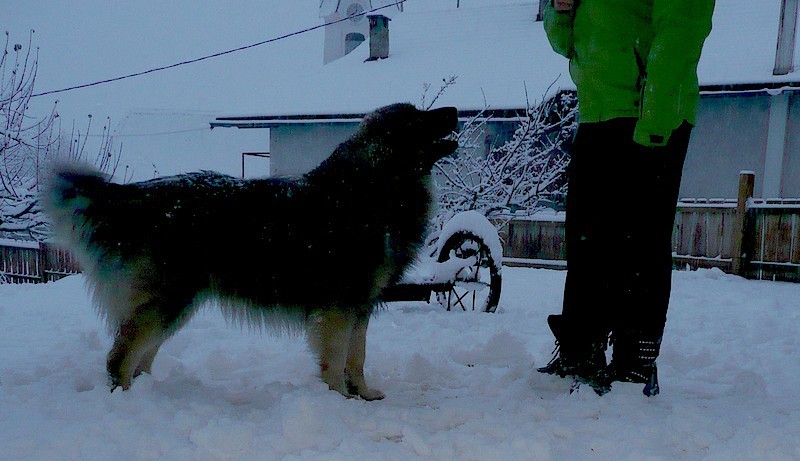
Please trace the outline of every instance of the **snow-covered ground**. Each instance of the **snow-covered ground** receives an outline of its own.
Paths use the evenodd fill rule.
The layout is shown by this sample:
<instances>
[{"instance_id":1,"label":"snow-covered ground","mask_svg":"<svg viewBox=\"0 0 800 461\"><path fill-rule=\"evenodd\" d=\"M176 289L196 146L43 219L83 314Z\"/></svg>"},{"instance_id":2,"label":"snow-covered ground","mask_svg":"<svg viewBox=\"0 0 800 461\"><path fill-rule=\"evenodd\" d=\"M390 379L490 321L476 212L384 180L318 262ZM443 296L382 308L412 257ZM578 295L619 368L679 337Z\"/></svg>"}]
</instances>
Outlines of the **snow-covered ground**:
<instances>
[{"instance_id":1,"label":"snow-covered ground","mask_svg":"<svg viewBox=\"0 0 800 461\"><path fill-rule=\"evenodd\" d=\"M316 376L316 366L301 337L274 337L229 326L217 312L205 311L164 346L154 365L154 375L140 377L129 392L108 393L103 366L110 339L90 305L80 275L45 285L0 285L0 459L111 459L211 460L215 459L390 460L655 460L659 459L800 460L800 284L747 281L718 271L677 272L663 353L659 361L662 395L649 399L641 395L639 385L619 384L603 398L586 389L570 396L566 381L538 374L532 369L548 361L553 344L544 317L559 310L565 272L505 267L501 309L497 314L449 312L425 303L393 303L372 322L368 342L367 376L371 383L387 393L385 401L348 400L326 388Z\"/></svg>"}]
</instances>

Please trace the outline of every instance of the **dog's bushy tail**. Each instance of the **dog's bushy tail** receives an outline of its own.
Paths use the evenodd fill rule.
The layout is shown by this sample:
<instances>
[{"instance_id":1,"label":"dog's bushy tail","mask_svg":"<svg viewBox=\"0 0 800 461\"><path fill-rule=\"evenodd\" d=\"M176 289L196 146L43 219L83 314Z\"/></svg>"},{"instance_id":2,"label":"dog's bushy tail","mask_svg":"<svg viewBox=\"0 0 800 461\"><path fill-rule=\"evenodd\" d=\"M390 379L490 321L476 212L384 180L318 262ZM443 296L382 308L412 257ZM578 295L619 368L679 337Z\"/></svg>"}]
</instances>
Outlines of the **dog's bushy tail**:
<instances>
[{"instance_id":1,"label":"dog's bushy tail","mask_svg":"<svg viewBox=\"0 0 800 461\"><path fill-rule=\"evenodd\" d=\"M91 219L87 214L87 210L95 199L108 188L108 179L106 175L88 165L66 164L53 166L40 196L40 202L43 210L52 225L53 236L56 240L66 244L74 243L81 240L87 231L91 231Z\"/></svg>"}]
</instances>

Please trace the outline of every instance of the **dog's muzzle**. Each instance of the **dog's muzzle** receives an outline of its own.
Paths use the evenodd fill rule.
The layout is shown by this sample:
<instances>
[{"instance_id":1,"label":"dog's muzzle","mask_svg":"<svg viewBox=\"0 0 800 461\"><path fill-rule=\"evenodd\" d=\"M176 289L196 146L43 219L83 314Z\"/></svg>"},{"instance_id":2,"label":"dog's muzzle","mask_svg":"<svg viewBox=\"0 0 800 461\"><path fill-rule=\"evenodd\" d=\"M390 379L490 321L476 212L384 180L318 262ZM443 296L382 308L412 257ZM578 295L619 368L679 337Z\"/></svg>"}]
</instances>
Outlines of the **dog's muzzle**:
<instances>
[{"instance_id":1,"label":"dog's muzzle","mask_svg":"<svg viewBox=\"0 0 800 461\"><path fill-rule=\"evenodd\" d=\"M454 107L445 107L427 111L432 120L432 124L435 128L434 136L439 139L434 142L434 153L438 159L451 154L458 148L458 142L451 139L440 139L448 137L458 129L458 110Z\"/></svg>"}]
</instances>

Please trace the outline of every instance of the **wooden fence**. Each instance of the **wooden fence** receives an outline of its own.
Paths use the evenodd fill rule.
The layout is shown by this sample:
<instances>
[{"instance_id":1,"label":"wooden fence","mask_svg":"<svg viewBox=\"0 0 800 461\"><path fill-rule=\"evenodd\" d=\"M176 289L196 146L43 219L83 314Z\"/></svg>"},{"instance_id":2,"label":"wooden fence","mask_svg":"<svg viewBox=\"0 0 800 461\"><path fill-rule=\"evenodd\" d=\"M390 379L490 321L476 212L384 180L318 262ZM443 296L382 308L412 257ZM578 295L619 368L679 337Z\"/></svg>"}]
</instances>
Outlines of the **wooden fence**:
<instances>
[{"instance_id":1,"label":"wooden fence","mask_svg":"<svg viewBox=\"0 0 800 461\"><path fill-rule=\"evenodd\" d=\"M683 200L678 203L673 236L673 262L677 269L714 267L749 278L800 282L800 199L753 199L753 173L743 173L740 177L739 198L713 200L705 199ZM563 216L558 219L517 220L510 222L503 232L505 239L504 255L508 265L555 268L566 268L564 261L566 253Z\"/></svg>"},{"instance_id":2,"label":"wooden fence","mask_svg":"<svg viewBox=\"0 0 800 461\"><path fill-rule=\"evenodd\" d=\"M566 269L566 248L564 226L564 212L555 214L537 215L530 219L510 221L500 234L504 242L504 264L511 266L519 266L561 269Z\"/></svg>"},{"instance_id":3,"label":"wooden fence","mask_svg":"<svg viewBox=\"0 0 800 461\"><path fill-rule=\"evenodd\" d=\"M26 242L18 242L2 241L0 245L0 283L39 283L57 280L71 274L79 273L80 269L73 255L66 251L46 243Z\"/></svg>"},{"instance_id":4,"label":"wooden fence","mask_svg":"<svg viewBox=\"0 0 800 461\"><path fill-rule=\"evenodd\" d=\"M676 231L673 237L674 259L677 266L686 265L693 267L718 267L729 273L734 273L749 278L800 282L800 199L771 200L748 198L743 212L737 210L737 204L732 202L697 201L682 204L676 217Z\"/></svg>"}]
</instances>

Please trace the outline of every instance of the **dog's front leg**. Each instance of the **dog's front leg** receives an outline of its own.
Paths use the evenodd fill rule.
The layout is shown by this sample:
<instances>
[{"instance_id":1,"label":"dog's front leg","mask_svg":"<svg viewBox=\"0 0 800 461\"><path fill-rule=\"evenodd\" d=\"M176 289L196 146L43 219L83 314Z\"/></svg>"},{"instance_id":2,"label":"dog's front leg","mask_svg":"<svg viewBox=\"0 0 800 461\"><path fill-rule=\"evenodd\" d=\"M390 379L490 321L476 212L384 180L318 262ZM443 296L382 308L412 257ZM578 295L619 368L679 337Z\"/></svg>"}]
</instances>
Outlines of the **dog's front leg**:
<instances>
[{"instance_id":1,"label":"dog's front leg","mask_svg":"<svg viewBox=\"0 0 800 461\"><path fill-rule=\"evenodd\" d=\"M347 362L345 371L348 389L351 393L355 394L367 401L383 399L386 394L376 389L370 389L367 385L364 378L364 367L366 351L366 345L367 329L369 322L369 315L364 315L363 318L358 318L355 322L350 340L347 357Z\"/></svg>"},{"instance_id":2,"label":"dog's front leg","mask_svg":"<svg viewBox=\"0 0 800 461\"><path fill-rule=\"evenodd\" d=\"M312 315L309 321L307 341L318 357L322 380L329 385L330 389L338 392L348 398L353 397L348 391L346 384L344 371L346 364L348 350L354 322L350 313L339 312L332 309L318 312Z\"/></svg>"}]
</instances>

